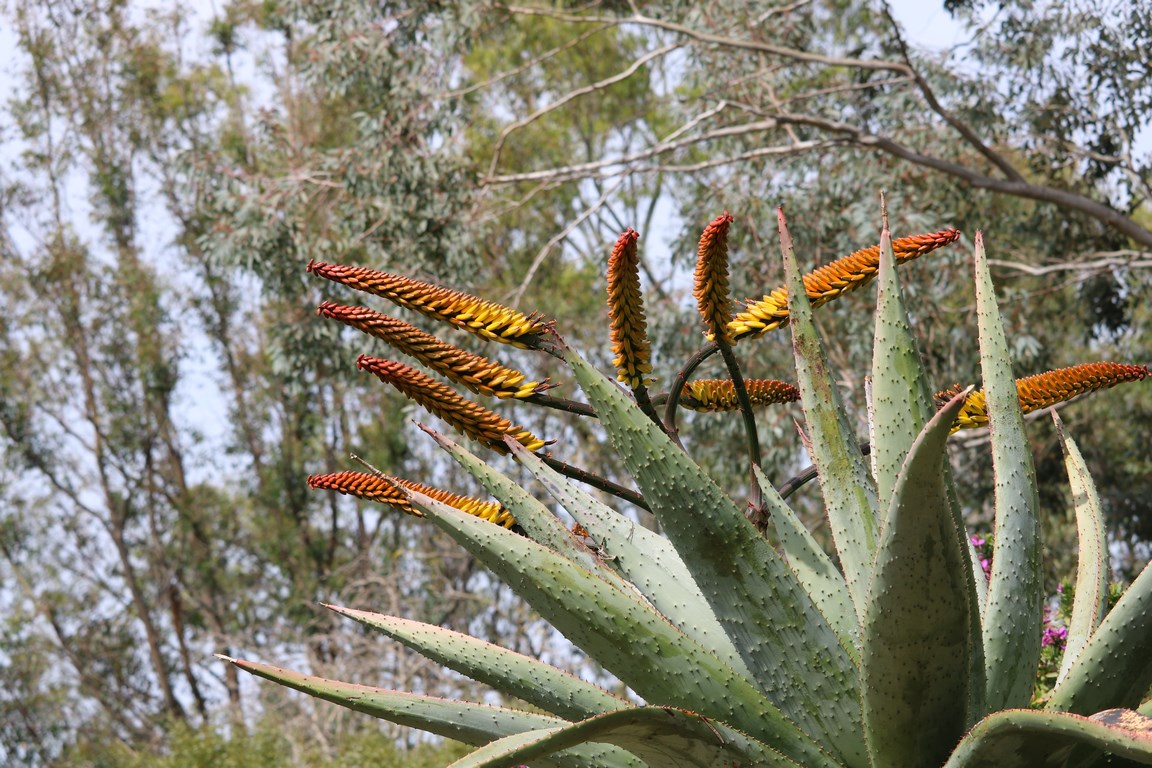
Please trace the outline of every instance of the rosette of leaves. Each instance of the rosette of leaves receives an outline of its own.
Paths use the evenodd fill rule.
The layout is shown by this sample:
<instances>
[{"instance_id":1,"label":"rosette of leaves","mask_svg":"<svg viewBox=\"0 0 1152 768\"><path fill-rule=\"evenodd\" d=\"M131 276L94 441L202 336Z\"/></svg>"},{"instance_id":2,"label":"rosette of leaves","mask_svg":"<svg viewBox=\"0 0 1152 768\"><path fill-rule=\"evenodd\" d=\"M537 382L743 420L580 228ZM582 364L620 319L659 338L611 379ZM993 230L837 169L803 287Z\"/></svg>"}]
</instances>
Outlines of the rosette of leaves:
<instances>
[{"instance_id":1,"label":"rosette of leaves","mask_svg":"<svg viewBox=\"0 0 1152 768\"><path fill-rule=\"evenodd\" d=\"M809 450L817 468L836 556L825 553L758 466L762 512L771 524L777 547L681 448L649 410L554 336L549 347L565 359L662 532L650 531L572 482L509 430L503 445L576 520L573 532L544 504L446 436L435 438L515 516L520 534L399 483L394 490L518 592L524 600L645 702L640 706L541 662L439 627L357 610L334 608L435 660L530 705L531 710L441 699L327 680L250 662L231 660L247 671L354 709L479 746L457 766L845 766L850 768L1092 766L1117 758L1152 765L1152 713L1144 702L1152 684L1152 568L1148 568L1108 610L1108 556L1099 501L1075 444L1061 428L1081 543L1066 651L1055 687L1041 709L1029 709L1041 651L1042 603L1037 493L1017 389L980 234L975 239L975 274L983 384L981 405L989 423L996 481L994 563L987 578L974 552L956 498L944 446L972 390L952 392L940 408L934 404L900 293L888 229L880 240L868 457L850 427L812 317L812 305L781 213L781 242L788 283L785 292ZM723 297L709 296L709 307L723 306Z\"/></svg>"}]
</instances>

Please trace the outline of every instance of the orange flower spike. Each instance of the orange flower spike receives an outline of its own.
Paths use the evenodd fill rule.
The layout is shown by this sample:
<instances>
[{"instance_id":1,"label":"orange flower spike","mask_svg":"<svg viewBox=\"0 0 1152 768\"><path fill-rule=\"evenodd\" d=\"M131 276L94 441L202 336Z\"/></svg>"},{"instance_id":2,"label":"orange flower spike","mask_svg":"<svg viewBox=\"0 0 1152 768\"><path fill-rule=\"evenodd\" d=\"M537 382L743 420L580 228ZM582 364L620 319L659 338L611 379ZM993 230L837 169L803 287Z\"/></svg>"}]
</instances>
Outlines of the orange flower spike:
<instances>
[{"instance_id":1,"label":"orange flower spike","mask_svg":"<svg viewBox=\"0 0 1152 768\"><path fill-rule=\"evenodd\" d=\"M509 528L515 524L515 518L497 501L486 501L453 493L400 478L389 476L381 477L373 474L353 471L345 471L331 474L310 476L307 481L310 488L332 490L389 505L408 514L421 517L422 513L413 507L406 496L397 486L421 493L474 516Z\"/></svg>"},{"instance_id":2,"label":"orange flower spike","mask_svg":"<svg viewBox=\"0 0 1152 768\"><path fill-rule=\"evenodd\" d=\"M614 356L613 365L617 368L618 379L634 390L646 385L652 369L650 350L643 299L640 288L637 252L638 233L630 227L620 236L609 258L607 273L607 300L609 312L611 347Z\"/></svg>"},{"instance_id":3,"label":"orange flower spike","mask_svg":"<svg viewBox=\"0 0 1152 768\"><path fill-rule=\"evenodd\" d=\"M523 348L532 348L550 328L537 314L526 315L516 310L463 293L409 278L363 267L330 264L312 261L308 264L307 271L329 280L385 298L401 306L468 331L488 340L511 344Z\"/></svg>"},{"instance_id":4,"label":"orange flower spike","mask_svg":"<svg viewBox=\"0 0 1152 768\"><path fill-rule=\"evenodd\" d=\"M807 294L814 308L865 285L876 275L879 265L879 245L860 250L817 269L803 277ZM728 325L728 331L736 340L759 335L788 325L787 292L785 287L779 287L758 301L748 301L744 310L736 315ZM893 250L898 264L902 264L956 241L961 233L952 227L933 233L900 238L893 241Z\"/></svg>"},{"instance_id":5,"label":"orange flower spike","mask_svg":"<svg viewBox=\"0 0 1152 768\"><path fill-rule=\"evenodd\" d=\"M682 395L680 404L691 410L707 412L734 411L740 409L733 383L729 380L706 379L694 381L687 384ZM777 380L746 380L745 384L752 405L766 405L799 401L801 392L794 386Z\"/></svg>"},{"instance_id":6,"label":"orange flower spike","mask_svg":"<svg viewBox=\"0 0 1152 768\"><path fill-rule=\"evenodd\" d=\"M1121 383L1142 380L1150 375L1149 366L1104 362L1082 364L1046 372L1017 380L1016 384L1022 411L1028 413L1050 407L1084 394L1112 387ZM985 395L982 390L976 390L969 395L961 409L953 429L984 427L989 423ZM956 386L937 394L935 398L938 405L947 401L961 390Z\"/></svg>"},{"instance_id":7,"label":"orange flower spike","mask_svg":"<svg viewBox=\"0 0 1152 768\"><path fill-rule=\"evenodd\" d=\"M729 293L728 276L728 233L733 217L726 211L705 228L699 241L698 256L694 279L694 293L699 311L706 325L708 337L731 344L734 339L729 326L732 319L732 301Z\"/></svg>"},{"instance_id":8,"label":"orange flower spike","mask_svg":"<svg viewBox=\"0 0 1152 768\"><path fill-rule=\"evenodd\" d=\"M384 382L392 385L407 397L441 418L463 434L502 454L509 452L503 441L503 436L507 434L533 452L547 444L529 432L476 403L461 396L453 389L402 363L361 355L357 361L357 367L374 374Z\"/></svg>"},{"instance_id":9,"label":"orange flower spike","mask_svg":"<svg viewBox=\"0 0 1152 768\"><path fill-rule=\"evenodd\" d=\"M501 398L525 398L551 388L548 382L525 381L525 374L505 367L484 357L455 347L403 321L363 307L344 306L331 302L323 302L318 309L318 314L334 319L363 332L381 339L453 381L476 393Z\"/></svg>"}]
</instances>

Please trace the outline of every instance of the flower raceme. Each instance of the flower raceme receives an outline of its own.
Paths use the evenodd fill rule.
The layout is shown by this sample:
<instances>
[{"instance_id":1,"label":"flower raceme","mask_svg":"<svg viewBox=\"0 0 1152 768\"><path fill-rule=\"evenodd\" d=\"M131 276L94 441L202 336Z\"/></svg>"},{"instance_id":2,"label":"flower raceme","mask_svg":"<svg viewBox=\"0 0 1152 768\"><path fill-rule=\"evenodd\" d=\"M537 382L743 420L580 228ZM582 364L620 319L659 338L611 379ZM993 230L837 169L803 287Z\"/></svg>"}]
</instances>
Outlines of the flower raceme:
<instances>
[{"instance_id":1,"label":"flower raceme","mask_svg":"<svg viewBox=\"0 0 1152 768\"><path fill-rule=\"evenodd\" d=\"M703 379L690 382L686 384L680 400L681 405L691 410L707 412L728 411L739 410L739 405L734 384L731 380ZM797 387L777 380L750 379L744 381L751 405L766 405L793 402L800 400L800 392Z\"/></svg>"},{"instance_id":2,"label":"flower raceme","mask_svg":"<svg viewBox=\"0 0 1152 768\"><path fill-rule=\"evenodd\" d=\"M417 280L372 269L311 261L307 268L309 272L355 289L385 298L401 306L468 331L488 340L511 344L523 348L533 348L549 330L549 325L536 314L526 315L516 310L460 292Z\"/></svg>"},{"instance_id":3,"label":"flower raceme","mask_svg":"<svg viewBox=\"0 0 1152 768\"><path fill-rule=\"evenodd\" d=\"M1121 383L1142 380L1150 374L1148 366L1107 362L1087 363L1034 375L1016 381L1018 395L1023 413L1027 413L1046 408L1084 394L1112 387ZM989 420L984 390L976 390L969 394L958 415L952 431L987 426ZM935 399L939 408L962 390L958 384L935 395Z\"/></svg>"},{"instance_id":4,"label":"flower raceme","mask_svg":"<svg viewBox=\"0 0 1152 768\"><path fill-rule=\"evenodd\" d=\"M502 454L509 452L503 441L505 435L510 436L533 452L544 446L546 442L495 413L461 396L451 388L402 363L361 355L356 362L358 367L373 374L448 423L467 436Z\"/></svg>"},{"instance_id":5,"label":"flower raceme","mask_svg":"<svg viewBox=\"0 0 1152 768\"><path fill-rule=\"evenodd\" d=\"M733 217L726 211L706 227L699 240L697 265L694 276L694 293L699 311L705 323L708 336L730 344L733 340L730 326L732 301L729 292L728 267L728 233Z\"/></svg>"},{"instance_id":6,"label":"flower raceme","mask_svg":"<svg viewBox=\"0 0 1152 768\"><path fill-rule=\"evenodd\" d=\"M607 286L611 347L618 379L634 390L647 385L647 376L652 372L650 344L647 333L647 325L639 278L637 252L638 233L630 227L620 236L609 258L607 273Z\"/></svg>"},{"instance_id":7,"label":"flower raceme","mask_svg":"<svg viewBox=\"0 0 1152 768\"><path fill-rule=\"evenodd\" d=\"M363 332L381 339L400 351L413 357L436 372L476 393L501 398L526 398L552 387L547 382L525 381L526 375L483 357L466 351L445 342L403 321L364 307L347 306L325 301L318 308L318 314L334 319Z\"/></svg>"},{"instance_id":8,"label":"flower raceme","mask_svg":"<svg viewBox=\"0 0 1152 768\"><path fill-rule=\"evenodd\" d=\"M331 490L388 505L398 510L422 518L422 513L411 505L406 494L399 488L405 488L428 496L474 516L510 529L515 523L515 518L497 501L486 501L453 493L394 476L373 474L353 471L343 471L336 473L309 476L308 481L309 488Z\"/></svg>"},{"instance_id":9,"label":"flower raceme","mask_svg":"<svg viewBox=\"0 0 1152 768\"><path fill-rule=\"evenodd\" d=\"M817 307L865 285L876 275L879 267L879 245L860 250L817 269L803 276L805 288L812 306ZM749 300L744 310L733 317L726 328L734 340L756 336L786 326L789 321L786 287L781 286L757 301ZM902 264L956 241L961 233L952 227L937 232L895 239L892 244L897 263Z\"/></svg>"}]
</instances>

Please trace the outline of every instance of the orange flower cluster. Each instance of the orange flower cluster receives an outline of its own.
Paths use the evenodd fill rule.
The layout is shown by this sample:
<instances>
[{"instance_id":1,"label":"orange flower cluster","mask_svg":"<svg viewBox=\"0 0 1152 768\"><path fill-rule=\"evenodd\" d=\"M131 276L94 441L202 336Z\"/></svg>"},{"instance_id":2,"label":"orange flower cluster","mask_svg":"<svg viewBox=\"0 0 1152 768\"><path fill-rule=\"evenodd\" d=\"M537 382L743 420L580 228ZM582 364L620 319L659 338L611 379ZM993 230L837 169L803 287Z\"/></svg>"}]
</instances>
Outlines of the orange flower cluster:
<instances>
[{"instance_id":1,"label":"orange flower cluster","mask_svg":"<svg viewBox=\"0 0 1152 768\"><path fill-rule=\"evenodd\" d=\"M860 250L817 269L803 277L807 295L814 308L865 285L875 276L879 267L879 245ZM744 310L736 315L728 324L728 333L736 340L759 335L786 326L789 320L786 287L780 286L757 302L749 299ZM893 241L893 250L898 264L902 264L956 241L961 233L952 227L933 233L900 238Z\"/></svg>"},{"instance_id":2,"label":"orange flower cluster","mask_svg":"<svg viewBox=\"0 0 1152 768\"><path fill-rule=\"evenodd\" d=\"M734 385L731 380L718 380L706 379L691 382L687 384L681 397L680 404L691 410L706 412L729 411L739 410L739 406ZM801 392L795 386L777 380L752 379L744 381L751 405L766 405L799 401Z\"/></svg>"},{"instance_id":3,"label":"orange flower cluster","mask_svg":"<svg viewBox=\"0 0 1152 768\"><path fill-rule=\"evenodd\" d=\"M533 452L547 443L495 413L461 396L451 388L402 363L361 355L357 361L358 368L372 373L451 425L465 435L502 454L509 453L502 437L507 434Z\"/></svg>"},{"instance_id":4,"label":"orange flower cluster","mask_svg":"<svg viewBox=\"0 0 1152 768\"><path fill-rule=\"evenodd\" d=\"M526 375L483 357L455 347L403 321L364 307L345 306L325 301L318 307L318 314L331 318L385 341L395 348L413 357L444 376L476 393L501 398L525 398L550 388L547 382L525 381Z\"/></svg>"},{"instance_id":5,"label":"orange flower cluster","mask_svg":"<svg viewBox=\"0 0 1152 768\"><path fill-rule=\"evenodd\" d=\"M514 517L497 501L484 501L471 497L456 494L393 476L380 476L362 472L344 471L338 473L309 476L307 485L313 489L326 489L389 505L405 513L420 517L422 513L411 505L406 496L397 486L401 486L428 496L464 512L510 529L515 523Z\"/></svg>"},{"instance_id":6,"label":"orange flower cluster","mask_svg":"<svg viewBox=\"0 0 1152 768\"><path fill-rule=\"evenodd\" d=\"M694 293L699 311L706 325L709 338L717 339L730 344L733 340L730 325L732 310L732 302L729 294L728 271L728 230L734 218L726 211L705 228L699 241L697 262L694 278Z\"/></svg>"},{"instance_id":7,"label":"orange flower cluster","mask_svg":"<svg viewBox=\"0 0 1152 768\"><path fill-rule=\"evenodd\" d=\"M637 253L638 233L629 227L619 238L608 260L607 285L611 347L614 357L613 364L617 370L618 380L635 390L648 384L647 376L651 373L650 349L643 300L640 288Z\"/></svg>"},{"instance_id":8,"label":"orange flower cluster","mask_svg":"<svg viewBox=\"0 0 1152 768\"><path fill-rule=\"evenodd\" d=\"M344 266L312 261L307 267L308 271L326 279L385 298L401 306L468 331L486 339L528 348L548 331L548 325L536 314L529 315L467 294L409 278L363 267Z\"/></svg>"},{"instance_id":9,"label":"orange flower cluster","mask_svg":"<svg viewBox=\"0 0 1152 768\"><path fill-rule=\"evenodd\" d=\"M1087 393L1112 387L1121 383L1142 380L1150 374L1148 366L1103 362L1082 364L1046 372L1017 380L1016 385L1022 412L1027 413L1046 408ZM967 396L952 430L987 426L989 420L984 390L975 390ZM958 384L935 395L937 406L941 407L963 390Z\"/></svg>"}]
</instances>

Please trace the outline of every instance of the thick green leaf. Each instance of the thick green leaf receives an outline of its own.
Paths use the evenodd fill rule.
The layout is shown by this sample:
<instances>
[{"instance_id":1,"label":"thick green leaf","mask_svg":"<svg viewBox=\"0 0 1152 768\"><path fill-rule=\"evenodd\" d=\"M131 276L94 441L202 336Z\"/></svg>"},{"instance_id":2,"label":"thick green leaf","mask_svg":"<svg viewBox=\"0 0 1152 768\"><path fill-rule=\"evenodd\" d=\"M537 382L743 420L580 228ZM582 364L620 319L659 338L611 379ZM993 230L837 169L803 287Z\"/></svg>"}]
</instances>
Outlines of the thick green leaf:
<instances>
[{"instance_id":1,"label":"thick green leaf","mask_svg":"<svg viewBox=\"0 0 1152 768\"><path fill-rule=\"evenodd\" d=\"M859 663L859 626L843 575L758 466L753 468L761 489L764 503L769 513L787 563L817 607L840 637L841 643L855 663Z\"/></svg>"},{"instance_id":2,"label":"thick green leaf","mask_svg":"<svg viewBox=\"0 0 1152 768\"><path fill-rule=\"evenodd\" d=\"M1109 707L1137 707L1152 685L1152 563L1149 563L1105 618L1070 668L1067 674L1054 690L1048 704L1048 709L1087 714Z\"/></svg>"},{"instance_id":3,"label":"thick green leaf","mask_svg":"<svg viewBox=\"0 0 1152 768\"><path fill-rule=\"evenodd\" d=\"M532 539L547 546L565 557L605 576L611 573L610 569L604 568L591 551L578 540L552 511L517 484L481 460L461 445L442 434L422 425L423 429L447 452L509 510L519 524Z\"/></svg>"},{"instance_id":4,"label":"thick green leaf","mask_svg":"<svg viewBox=\"0 0 1152 768\"><path fill-rule=\"evenodd\" d=\"M577 487L513 439L506 442L513 454L569 512L578 523L586 529L599 548L601 559L613 567L644 595L661 613L686 634L712 650L731 667L748 678L752 677L735 647L723 630L688 569L667 539L617 512Z\"/></svg>"},{"instance_id":5,"label":"thick green leaf","mask_svg":"<svg viewBox=\"0 0 1152 768\"><path fill-rule=\"evenodd\" d=\"M850 765L864 764L866 756L861 736L857 670L837 636L794 575L731 500L713 480L648 419L623 391L569 348L564 354L612 441L663 527L760 686L794 722L829 746ZM730 718L726 721L773 745L753 727Z\"/></svg>"},{"instance_id":6,"label":"thick green leaf","mask_svg":"<svg viewBox=\"0 0 1152 768\"><path fill-rule=\"evenodd\" d=\"M572 721L630 706L627 702L594 685L561 670L521 654L463 634L428 624L380 614L332 606L328 608L380 631L434 661L504 693L512 695L561 718Z\"/></svg>"},{"instance_id":7,"label":"thick green leaf","mask_svg":"<svg viewBox=\"0 0 1152 768\"><path fill-rule=\"evenodd\" d=\"M1063 659L1057 682L1061 682L1103 619L1107 610L1109 559L1103 515L1098 495L1084 459L1075 443L1065 432L1063 424L1055 410L1052 415L1065 455L1065 461L1073 497L1078 533L1078 564L1073 607Z\"/></svg>"},{"instance_id":8,"label":"thick green leaf","mask_svg":"<svg viewBox=\"0 0 1152 768\"><path fill-rule=\"evenodd\" d=\"M1033 768L1037 766L1077 766L1092 762L1106 752L1127 758L1141 764L1152 764L1152 720L1130 710L1114 709L1098 713L1090 718L1071 714L1021 710L1001 711L984 719L973 728L955 749L945 768Z\"/></svg>"},{"instance_id":9,"label":"thick green leaf","mask_svg":"<svg viewBox=\"0 0 1152 768\"><path fill-rule=\"evenodd\" d=\"M971 617L977 610L968 582L967 555L954 531L953 516L943 470L947 457L945 446L952 424L965 399L966 393L959 395L933 417L913 443L893 488L891 507L884 519L871 581L862 637L863 704L868 746L874 766L931 766L941 764L965 730L971 660L976 639L971 632Z\"/></svg>"},{"instance_id":10,"label":"thick green leaf","mask_svg":"<svg viewBox=\"0 0 1152 768\"><path fill-rule=\"evenodd\" d=\"M627 750L641 759L649 766L661 768L730 768L734 766L795 767L800 765L752 738L721 723L707 720L694 713L670 708L642 707L612 713L561 728L549 729L508 738L491 744L452 764L451 768L511 768L590 741L614 744Z\"/></svg>"},{"instance_id":11,"label":"thick green leaf","mask_svg":"<svg viewBox=\"0 0 1152 768\"><path fill-rule=\"evenodd\" d=\"M920 354L905 309L897 277L889 230L885 227L881 234L879 268L877 280L877 304L871 379L872 389L870 424L871 456L880 510L890 509L893 489L906 455L922 429L936 412L926 378L923 373Z\"/></svg>"},{"instance_id":12,"label":"thick green leaf","mask_svg":"<svg viewBox=\"0 0 1152 768\"><path fill-rule=\"evenodd\" d=\"M975 240L975 287L984 389L988 406L995 485L995 520L994 559L983 628L986 675L986 704L989 711L1026 706L1031 698L1041 648L1042 594L1039 527L1037 519L1038 502L1032 454L1024 431L1024 423L1004 330L996 300L981 233L977 232Z\"/></svg>"},{"instance_id":13,"label":"thick green leaf","mask_svg":"<svg viewBox=\"0 0 1152 768\"><path fill-rule=\"evenodd\" d=\"M776 706L711 652L681 633L636 593L621 589L537 543L423 495L411 493L411 502L508 585L557 629L650 703L691 708L703 715L728 722L752 734L799 761L821 766L832 762L816 743L785 717Z\"/></svg>"},{"instance_id":14,"label":"thick green leaf","mask_svg":"<svg viewBox=\"0 0 1152 768\"><path fill-rule=\"evenodd\" d=\"M811 457L817 468L830 528L858 618L863 619L870 570L876 546L878 529L876 516L879 507L874 484L830 374L830 368L822 342L812 318L812 312L782 210L778 214L788 293L788 306L798 380L808 433Z\"/></svg>"}]
</instances>

